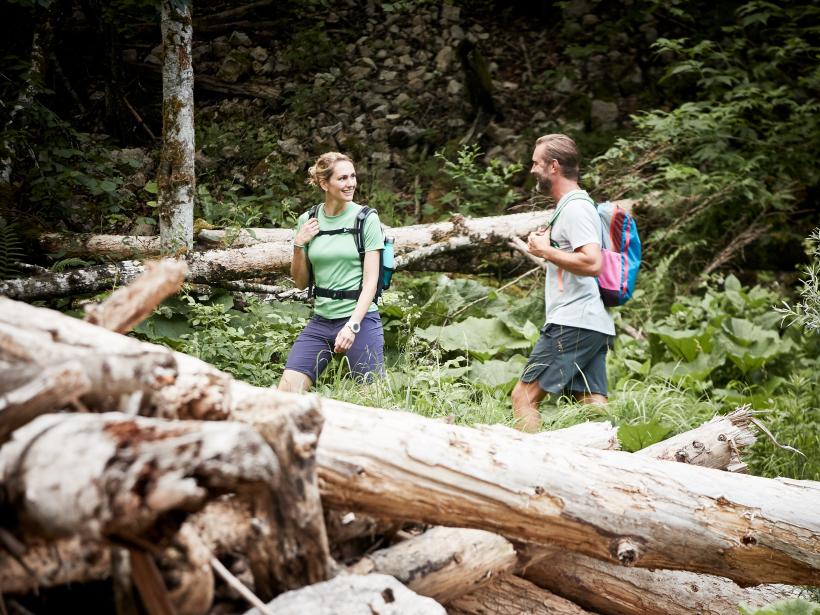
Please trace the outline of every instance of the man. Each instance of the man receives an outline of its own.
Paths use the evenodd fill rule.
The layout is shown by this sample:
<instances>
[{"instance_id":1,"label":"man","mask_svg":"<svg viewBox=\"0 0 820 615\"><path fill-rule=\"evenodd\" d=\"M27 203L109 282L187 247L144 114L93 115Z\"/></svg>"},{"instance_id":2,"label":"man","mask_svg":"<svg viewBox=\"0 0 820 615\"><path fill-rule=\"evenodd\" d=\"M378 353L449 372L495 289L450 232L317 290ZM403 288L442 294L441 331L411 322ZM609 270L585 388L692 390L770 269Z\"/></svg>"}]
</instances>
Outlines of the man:
<instances>
[{"instance_id":1,"label":"man","mask_svg":"<svg viewBox=\"0 0 820 615\"><path fill-rule=\"evenodd\" d=\"M579 153L574 140L563 134L550 134L538 138L533 154L531 173L536 177L538 190L553 197L557 203L549 229L529 234L528 251L547 260L547 274L545 290L546 308L546 323L524 370L512 393L512 405L518 428L527 431L536 431L540 426L539 404L547 394L570 393L583 403L607 403L606 354L614 339L614 325L602 302L595 277L601 269L602 226L595 206L588 194L579 187Z\"/></svg>"}]
</instances>

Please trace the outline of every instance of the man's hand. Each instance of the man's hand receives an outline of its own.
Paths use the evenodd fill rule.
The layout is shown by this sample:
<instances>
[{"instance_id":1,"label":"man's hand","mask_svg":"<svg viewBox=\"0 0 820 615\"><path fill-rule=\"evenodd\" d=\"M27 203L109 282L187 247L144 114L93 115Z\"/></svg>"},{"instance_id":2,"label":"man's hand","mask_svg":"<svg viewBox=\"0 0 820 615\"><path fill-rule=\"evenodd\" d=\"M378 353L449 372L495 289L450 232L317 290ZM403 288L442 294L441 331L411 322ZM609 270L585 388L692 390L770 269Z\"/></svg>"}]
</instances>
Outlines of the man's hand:
<instances>
[{"instance_id":1,"label":"man's hand","mask_svg":"<svg viewBox=\"0 0 820 615\"><path fill-rule=\"evenodd\" d=\"M548 229L540 229L528 235L528 248L529 252L536 256L543 258L547 258L547 249L550 248L550 235Z\"/></svg>"},{"instance_id":2,"label":"man's hand","mask_svg":"<svg viewBox=\"0 0 820 615\"><path fill-rule=\"evenodd\" d=\"M337 335L335 341L334 352L339 353L344 353L351 348L352 345L355 340L355 335L348 326L344 326Z\"/></svg>"}]
</instances>

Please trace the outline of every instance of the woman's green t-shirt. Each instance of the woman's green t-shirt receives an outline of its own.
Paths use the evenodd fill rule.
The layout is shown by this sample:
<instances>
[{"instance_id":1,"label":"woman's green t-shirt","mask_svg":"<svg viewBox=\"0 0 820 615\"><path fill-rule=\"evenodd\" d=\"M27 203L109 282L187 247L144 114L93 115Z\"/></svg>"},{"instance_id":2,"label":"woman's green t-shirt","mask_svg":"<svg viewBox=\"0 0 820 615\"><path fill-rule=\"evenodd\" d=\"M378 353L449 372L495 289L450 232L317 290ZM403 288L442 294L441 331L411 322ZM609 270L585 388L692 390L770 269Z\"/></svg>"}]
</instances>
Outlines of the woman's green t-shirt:
<instances>
[{"instance_id":1,"label":"woman's green t-shirt","mask_svg":"<svg viewBox=\"0 0 820 615\"><path fill-rule=\"evenodd\" d=\"M320 235L313 238L306 247L308 257L312 266L315 286L339 290L358 289L362 282L362 264L357 250L353 233L342 233L334 235ZM327 216L324 212L324 205L320 206L317 213L320 231L328 231L343 228L354 228L356 216L363 206L351 202L337 216ZM325 297L315 297L314 313L329 319L343 318L351 315L356 307L357 299L333 299ZM371 214L365 219L364 230L364 243L365 251L380 250L384 248L384 239L377 214ZM300 216L297 223L297 232L308 219L309 211ZM377 306L373 302L368 311L377 311Z\"/></svg>"}]
</instances>

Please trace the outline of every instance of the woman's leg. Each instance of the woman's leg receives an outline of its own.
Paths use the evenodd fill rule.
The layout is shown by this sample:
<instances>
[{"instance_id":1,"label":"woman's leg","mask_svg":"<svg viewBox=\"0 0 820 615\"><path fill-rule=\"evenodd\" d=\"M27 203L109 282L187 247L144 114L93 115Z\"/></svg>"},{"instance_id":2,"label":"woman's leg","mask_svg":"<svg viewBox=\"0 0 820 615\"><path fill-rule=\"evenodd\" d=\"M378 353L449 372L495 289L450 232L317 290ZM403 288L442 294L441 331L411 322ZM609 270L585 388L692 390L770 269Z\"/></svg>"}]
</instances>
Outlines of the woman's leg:
<instances>
[{"instance_id":1,"label":"woman's leg","mask_svg":"<svg viewBox=\"0 0 820 615\"><path fill-rule=\"evenodd\" d=\"M345 355L351 371L357 378L369 381L375 376L384 376L384 338L382 325L378 311L374 311L366 314L361 323L361 329L351 347Z\"/></svg>"},{"instance_id":2,"label":"woman's leg","mask_svg":"<svg viewBox=\"0 0 820 615\"><path fill-rule=\"evenodd\" d=\"M313 384L313 382L309 376L295 370L285 369L278 385L278 390L286 392L302 393L308 390Z\"/></svg>"}]
</instances>

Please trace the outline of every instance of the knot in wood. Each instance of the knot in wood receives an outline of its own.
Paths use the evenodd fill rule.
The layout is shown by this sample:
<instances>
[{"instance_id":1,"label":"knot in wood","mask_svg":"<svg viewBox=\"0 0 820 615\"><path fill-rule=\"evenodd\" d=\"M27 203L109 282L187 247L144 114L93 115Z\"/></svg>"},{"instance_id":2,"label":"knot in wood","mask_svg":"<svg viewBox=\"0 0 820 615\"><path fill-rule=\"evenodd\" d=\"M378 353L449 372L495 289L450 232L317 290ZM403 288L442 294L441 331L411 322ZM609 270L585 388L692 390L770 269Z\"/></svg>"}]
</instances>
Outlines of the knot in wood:
<instances>
[{"instance_id":1,"label":"knot in wood","mask_svg":"<svg viewBox=\"0 0 820 615\"><path fill-rule=\"evenodd\" d=\"M675 454L675 460L678 462L684 463L688 462L688 455L685 449L679 449Z\"/></svg>"},{"instance_id":2,"label":"knot in wood","mask_svg":"<svg viewBox=\"0 0 820 615\"><path fill-rule=\"evenodd\" d=\"M631 540L627 538L622 538L617 542L615 554L621 565L630 566L637 562L641 555L639 546Z\"/></svg>"},{"instance_id":3,"label":"knot in wood","mask_svg":"<svg viewBox=\"0 0 820 615\"><path fill-rule=\"evenodd\" d=\"M702 442L698 441L693 441L692 443L692 447L699 450L704 448L705 446Z\"/></svg>"},{"instance_id":4,"label":"knot in wood","mask_svg":"<svg viewBox=\"0 0 820 615\"><path fill-rule=\"evenodd\" d=\"M724 442L728 439L726 435L724 434L719 434L717 438L718 440L719 441Z\"/></svg>"}]
</instances>

